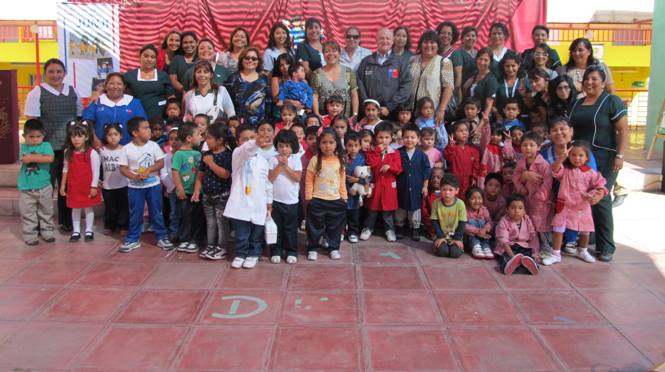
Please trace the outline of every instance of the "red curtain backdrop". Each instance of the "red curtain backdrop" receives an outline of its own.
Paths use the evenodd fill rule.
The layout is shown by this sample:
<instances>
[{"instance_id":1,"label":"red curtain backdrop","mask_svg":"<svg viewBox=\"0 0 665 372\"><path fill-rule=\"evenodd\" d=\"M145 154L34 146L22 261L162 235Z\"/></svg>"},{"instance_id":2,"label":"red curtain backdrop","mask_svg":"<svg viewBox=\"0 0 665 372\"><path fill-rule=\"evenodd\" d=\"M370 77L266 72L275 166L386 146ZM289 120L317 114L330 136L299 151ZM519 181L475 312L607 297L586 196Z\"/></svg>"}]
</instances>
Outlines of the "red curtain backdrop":
<instances>
[{"instance_id":1,"label":"red curtain backdrop","mask_svg":"<svg viewBox=\"0 0 665 372\"><path fill-rule=\"evenodd\" d=\"M364 1L342 0L117 0L73 0L77 2L111 3L121 5L120 17L121 67L123 71L138 66L138 50L147 43L160 44L168 30L194 31L201 37L211 38L217 48L224 49L228 46L230 32L237 27L243 27L249 31L252 44L264 48L267 43L269 30L274 23L285 19L291 21L296 17L306 18L317 17L322 21L325 37L335 39L343 46L343 32L348 27L356 25L362 32L361 45L373 50L376 31L383 27L394 28L403 24L410 29L413 49L423 30L433 29L444 20L453 21L460 29L471 24L479 29L479 46L486 46L490 24L497 21L506 23L511 31L510 46L519 51L531 46L530 31L535 24L544 24L546 19L546 0L374 0Z\"/></svg>"}]
</instances>

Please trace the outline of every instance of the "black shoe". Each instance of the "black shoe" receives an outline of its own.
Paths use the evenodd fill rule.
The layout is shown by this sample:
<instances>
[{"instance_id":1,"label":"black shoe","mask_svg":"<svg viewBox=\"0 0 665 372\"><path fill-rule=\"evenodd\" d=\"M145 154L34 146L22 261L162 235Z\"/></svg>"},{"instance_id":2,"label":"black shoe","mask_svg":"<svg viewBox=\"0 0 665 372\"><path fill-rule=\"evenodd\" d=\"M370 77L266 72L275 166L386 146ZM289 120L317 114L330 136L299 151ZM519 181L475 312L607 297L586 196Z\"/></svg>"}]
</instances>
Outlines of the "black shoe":
<instances>
[{"instance_id":1,"label":"black shoe","mask_svg":"<svg viewBox=\"0 0 665 372\"><path fill-rule=\"evenodd\" d=\"M77 242L79 241L81 237L80 233L74 233L70 236L69 241L70 242Z\"/></svg>"},{"instance_id":2,"label":"black shoe","mask_svg":"<svg viewBox=\"0 0 665 372\"><path fill-rule=\"evenodd\" d=\"M43 237L44 242L48 243L52 243L56 241L55 237L51 236L47 237Z\"/></svg>"},{"instance_id":3,"label":"black shoe","mask_svg":"<svg viewBox=\"0 0 665 372\"><path fill-rule=\"evenodd\" d=\"M612 208L616 208L622 205L628 195L627 194L623 194L623 195L616 195L612 203Z\"/></svg>"},{"instance_id":4,"label":"black shoe","mask_svg":"<svg viewBox=\"0 0 665 372\"><path fill-rule=\"evenodd\" d=\"M613 254L611 253L602 253L598 256L598 260L604 262L608 262L612 261L613 257Z\"/></svg>"},{"instance_id":5,"label":"black shoe","mask_svg":"<svg viewBox=\"0 0 665 372\"><path fill-rule=\"evenodd\" d=\"M71 233L73 229L72 226L68 225L60 225L58 228L61 233L63 234L67 234Z\"/></svg>"},{"instance_id":6,"label":"black shoe","mask_svg":"<svg viewBox=\"0 0 665 372\"><path fill-rule=\"evenodd\" d=\"M29 246L35 246L39 244L39 241L35 239L36 240L31 240L25 241L25 244Z\"/></svg>"},{"instance_id":7,"label":"black shoe","mask_svg":"<svg viewBox=\"0 0 665 372\"><path fill-rule=\"evenodd\" d=\"M86 232L84 237L84 241L87 242L93 241L94 239L94 233L92 232Z\"/></svg>"},{"instance_id":8,"label":"black shoe","mask_svg":"<svg viewBox=\"0 0 665 372\"><path fill-rule=\"evenodd\" d=\"M420 233L420 229L418 228L413 228L412 231L411 237L413 241L420 241L421 238Z\"/></svg>"},{"instance_id":9,"label":"black shoe","mask_svg":"<svg viewBox=\"0 0 665 372\"><path fill-rule=\"evenodd\" d=\"M395 228L396 238L398 240L400 240L404 238L403 232L405 228L403 227L397 227Z\"/></svg>"}]
</instances>

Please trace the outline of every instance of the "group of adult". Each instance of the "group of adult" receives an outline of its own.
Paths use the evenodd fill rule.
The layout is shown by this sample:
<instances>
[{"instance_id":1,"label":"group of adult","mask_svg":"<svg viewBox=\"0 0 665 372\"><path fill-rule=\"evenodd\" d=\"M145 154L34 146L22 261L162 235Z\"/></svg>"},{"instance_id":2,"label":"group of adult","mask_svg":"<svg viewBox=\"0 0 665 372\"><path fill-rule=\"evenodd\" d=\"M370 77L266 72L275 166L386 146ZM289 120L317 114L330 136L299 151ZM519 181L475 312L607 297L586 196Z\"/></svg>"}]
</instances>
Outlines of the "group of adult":
<instances>
[{"instance_id":1,"label":"group of adult","mask_svg":"<svg viewBox=\"0 0 665 372\"><path fill-rule=\"evenodd\" d=\"M200 38L193 32L170 31L159 48L149 44L139 51L139 67L124 73L110 73L104 84L104 92L94 98L84 112L76 90L65 83L65 65L57 59L47 61L44 67L44 81L29 93L25 108L25 116L42 118L46 129L46 138L56 151L52 174L54 183L61 173L67 121L81 117L95 121L96 136L100 138L105 124L115 122L123 124L133 116L163 117L167 99L182 100L185 119L201 114L237 116L246 122L258 124L261 120L277 120L279 110L275 108L281 86L289 79L288 68L295 63L303 64L314 93L313 114L326 115L325 101L332 95L344 98L344 114L351 118L359 114L361 102L371 98L381 103L381 116L391 118L399 107L415 108L415 104L421 97L429 97L434 102L436 122L442 125L466 96L479 100L484 118L501 117L501 103L510 98L525 99L532 87L526 72L535 69L550 82L539 96L547 102L547 116L567 116L574 129L574 139L589 141L599 170L607 180L607 188L612 189L618 171L622 168L627 142L627 123L625 107L615 94L611 70L594 57L590 41L582 37L572 42L567 63L563 64L555 50L546 46L549 30L544 26L536 26L532 33L534 47L519 53L506 46L511 33L502 22L491 25L488 45L482 49L477 45L478 31L473 27L465 27L460 31L453 22L442 22L436 29L423 32L413 51L407 27L377 30L376 51L372 52L360 45L361 31L359 27L350 27L344 31L344 45L322 39L323 24L314 17L305 22L305 40L295 49L288 27L281 23L275 24L270 31L268 47L263 51L253 46L248 31L240 27L231 32L228 50L216 51L212 40ZM596 247L602 252L614 252L611 200L608 196L594 207L597 234ZM72 225L64 203L59 201L59 219L62 229L67 230ZM126 132L122 142L127 144L129 137Z\"/></svg>"}]
</instances>

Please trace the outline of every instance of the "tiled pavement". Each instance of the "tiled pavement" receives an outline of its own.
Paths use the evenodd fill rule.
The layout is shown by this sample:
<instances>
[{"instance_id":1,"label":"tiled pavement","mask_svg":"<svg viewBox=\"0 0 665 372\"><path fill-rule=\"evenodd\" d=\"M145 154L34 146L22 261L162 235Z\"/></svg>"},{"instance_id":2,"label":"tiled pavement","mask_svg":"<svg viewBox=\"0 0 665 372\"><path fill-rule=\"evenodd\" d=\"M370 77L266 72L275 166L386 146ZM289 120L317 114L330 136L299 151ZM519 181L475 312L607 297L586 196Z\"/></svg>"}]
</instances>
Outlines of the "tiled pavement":
<instances>
[{"instance_id":1,"label":"tiled pavement","mask_svg":"<svg viewBox=\"0 0 665 372\"><path fill-rule=\"evenodd\" d=\"M19 240L20 230L17 219L1 219L0 224L0 370L171 371L202 370L364 370L381 371L430 370L505 371L596 370L645 370L665 359L665 248L620 246L613 263L588 265L571 257L553 268L543 268L540 276L501 276L494 261L477 261L468 256L455 260L432 257L428 244L405 241L389 245L380 236L352 248L345 242L342 261L332 261L322 254L318 262L307 262L303 256L297 265L272 265L264 259L255 270L232 270L227 262L206 262L193 255L175 253L169 256L150 243L127 255L115 252L120 241L98 234L94 243L69 244L63 235L56 244L27 248Z\"/></svg>"}]
</instances>

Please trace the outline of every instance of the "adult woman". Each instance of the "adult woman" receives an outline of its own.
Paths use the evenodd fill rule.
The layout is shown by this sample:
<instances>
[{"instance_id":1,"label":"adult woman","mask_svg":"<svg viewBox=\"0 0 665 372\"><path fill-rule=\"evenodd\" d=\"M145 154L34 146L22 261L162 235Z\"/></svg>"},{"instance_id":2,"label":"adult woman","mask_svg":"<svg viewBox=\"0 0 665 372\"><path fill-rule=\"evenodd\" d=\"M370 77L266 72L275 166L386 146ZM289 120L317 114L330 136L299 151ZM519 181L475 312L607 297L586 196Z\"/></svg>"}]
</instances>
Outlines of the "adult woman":
<instances>
[{"instance_id":1,"label":"adult woman","mask_svg":"<svg viewBox=\"0 0 665 372\"><path fill-rule=\"evenodd\" d=\"M536 25L532 30L532 34L531 34L534 45L534 48L530 48L525 50L522 54L522 59L525 66L530 66L533 56L535 52L536 46L543 44L547 46L547 42L549 37L549 28L543 25ZM547 50L549 57L548 63L546 67L550 69L554 70L561 66L560 58L556 50L551 48L547 47Z\"/></svg>"},{"instance_id":2,"label":"adult woman","mask_svg":"<svg viewBox=\"0 0 665 372\"><path fill-rule=\"evenodd\" d=\"M263 73L262 64L258 48L251 46L242 51L239 57L239 70L232 74L225 83L225 86L228 90L234 104L236 115L240 117L243 122L255 125L266 118L266 113L271 95L269 81L266 75Z\"/></svg>"},{"instance_id":3,"label":"adult woman","mask_svg":"<svg viewBox=\"0 0 665 372\"><path fill-rule=\"evenodd\" d=\"M151 43L141 48L139 53L140 67L126 72L124 75L125 82L132 95L140 100L141 104L145 111L148 118L162 118L164 115L164 110L167 98L173 98L175 93L168 77L166 73L156 68L156 62L158 51Z\"/></svg>"},{"instance_id":4,"label":"adult woman","mask_svg":"<svg viewBox=\"0 0 665 372\"><path fill-rule=\"evenodd\" d=\"M603 70L606 77L605 84L605 89L610 93L614 93L615 90L611 72L608 66L594 58L591 42L585 38L579 38L574 40L569 48L570 53L568 62L558 70L559 75L564 74L569 76L573 79L576 89L580 92L584 91L582 84L583 82L583 77L587 68L592 65L597 65Z\"/></svg>"},{"instance_id":5,"label":"adult woman","mask_svg":"<svg viewBox=\"0 0 665 372\"><path fill-rule=\"evenodd\" d=\"M475 58L477 54L477 50L475 48L475 44L477 40L477 28L470 26L468 26L463 29L461 34L462 40L462 46L453 52L450 57L452 63L453 63L455 87L455 97L460 103L462 99L462 84L470 78L475 75L477 71L476 67Z\"/></svg>"},{"instance_id":6,"label":"adult woman","mask_svg":"<svg viewBox=\"0 0 665 372\"><path fill-rule=\"evenodd\" d=\"M161 71L168 73L171 61L175 56L181 52L181 32L174 30L169 32L168 32L157 54L157 68Z\"/></svg>"},{"instance_id":7,"label":"adult woman","mask_svg":"<svg viewBox=\"0 0 665 372\"><path fill-rule=\"evenodd\" d=\"M193 71L194 79L192 83L192 89L185 94L184 99L184 114L185 120L192 120L197 114L204 114L209 116L212 123L221 114L225 114L227 118L235 115L235 110L230 96L225 88L219 85L214 81L212 65L207 61L198 61L194 67Z\"/></svg>"},{"instance_id":8,"label":"adult woman","mask_svg":"<svg viewBox=\"0 0 665 372\"><path fill-rule=\"evenodd\" d=\"M528 61L523 61L523 70L530 71L536 69L541 69L547 72L550 81L557 77L558 73L550 68L551 62L550 54L552 51L556 52L545 44L537 44L533 49L532 47L532 52L527 56L531 59Z\"/></svg>"},{"instance_id":9,"label":"adult woman","mask_svg":"<svg viewBox=\"0 0 665 372\"><path fill-rule=\"evenodd\" d=\"M219 85L223 84L230 75L231 71L220 64L214 62L215 58L215 54L213 42L208 39L202 39L197 46L197 61L205 61L209 63L213 69L213 82ZM185 72L183 80L183 85L187 90L191 89L194 79L194 71L195 65L193 65Z\"/></svg>"},{"instance_id":10,"label":"adult woman","mask_svg":"<svg viewBox=\"0 0 665 372\"><path fill-rule=\"evenodd\" d=\"M249 33L243 27L238 27L231 32L229 46L228 50L218 53L216 64L220 65L229 71L230 74L238 70L239 57L241 53L250 43Z\"/></svg>"},{"instance_id":11,"label":"adult woman","mask_svg":"<svg viewBox=\"0 0 665 372\"><path fill-rule=\"evenodd\" d=\"M502 118L504 105L509 98L517 98L520 102L520 108L522 113L526 113L525 108L524 99L528 90L527 79L520 71L520 65L521 61L519 55L515 54L509 54L504 57L500 63L500 68L502 72L502 78L498 79L498 88L496 94L496 114L498 118Z\"/></svg>"},{"instance_id":12,"label":"adult woman","mask_svg":"<svg viewBox=\"0 0 665 372\"><path fill-rule=\"evenodd\" d=\"M490 27L490 38L489 47L492 52L492 60L490 70L498 80L502 77L502 72L499 64L506 54L517 54L516 52L510 49L505 46L507 40L510 34L505 24L497 22Z\"/></svg>"},{"instance_id":13,"label":"adult woman","mask_svg":"<svg viewBox=\"0 0 665 372\"><path fill-rule=\"evenodd\" d=\"M323 52L326 65L315 71L312 76L311 86L314 91L313 98L313 112L318 116L327 114L325 102L331 96L335 95L340 96L344 99L345 105L343 113L348 117L357 116L359 107L358 88L355 74L351 68L340 65L341 47L334 41L328 41L323 44Z\"/></svg>"},{"instance_id":14,"label":"adult woman","mask_svg":"<svg viewBox=\"0 0 665 372\"><path fill-rule=\"evenodd\" d=\"M411 42L409 30L406 26L400 26L394 29L394 42L393 46L392 51L395 55L400 55L407 59L407 61L414 55L411 51Z\"/></svg>"},{"instance_id":15,"label":"adult woman","mask_svg":"<svg viewBox=\"0 0 665 372\"><path fill-rule=\"evenodd\" d=\"M181 45L182 54L175 55L172 60L168 71L172 86L175 90L178 97L181 97L186 90L182 83L184 79L186 71L195 63L197 58L196 54L198 39L195 33L191 32L182 32Z\"/></svg>"},{"instance_id":16,"label":"adult woman","mask_svg":"<svg viewBox=\"0 0 665 372\"><path fill-rule=\"evenodd\" d=\"M610 191L614 185L618 172L623 166L623 159L628 143L628 130L627 111L621 99L615 95L608 93L605 85L606 79L605 70L598 65L588 67L583 76L583 89L586 96L577 100L571 110L570 119L575 131L575 139L588 141L592 147L592 151L596 159L598 170L607 180L606 187ZM612 260L615 249L613 234L612 202L608 194L592 207L596 239L596 252L600 254L599 259L606 262Z\"/></svg>"},{"instance_id":17,"label":"adult woman","mask_svg":"<svg viewBox=\"0 0 665 372\"><path fill-rule=\"evenodd\" d=\"M474 97L480 101L482 111L483 119L487 124L493 108L498 88L498 83L495 77L490 70L490 66L493 52L488 48L481 48L476 55L476 63L477 73L466 81L462 87L466 97Z\"/></svg>"},{"instance_id":18,"label":"adult woman","mask_svg":"<svg viewBox=\"0 0 665 372\"><path fill-rule=\"evenodd\" d=\"M50 167L51 183L56 191L61 181L64 158L64 151L67 135L67 123L81 116L83 109L83 105L79 95L73 86L66 84L64 80L66 73L65 65L61 60L54 58L46 61L44 65L43 83L35 87L28 93L25 103L24 112L28 119L39 118L42 122L45 128L44 141L49 142L54 150L54 159ZM70 232L72 227L71 216L71 210L66 207L66 198L58 193L58 222L60 230L65 233Z\"/></svg>"},{"instance_id":19,"label":"adult woman","mask_svg":"<svg viewBox=\"0 0 665 372\"><path fill-rule=\"evenodd\" d=\"M290 79L288 72L290 66L296 62L290 54L285 53L278 56L273 68L270 80L271 94L273 104L276 105L280 101L279 96L280 90L285 82ZM299 110L303 108L301 103L299 101L287 100L285 101L292 104ZM282 116L280 110L273 110L273 117L278 119Z\"/></svg>"},{"instance_id":20,"label":"adult woman","mask_svg":"<svg viewBox=\"0 0 665 372\"><path fill-rule=\"evenodd\" d=\"M104 128L107 124L114 123L120 123L122 126L122 136L120 143L124 145L131 141L131 137L127 129L127 121L136 116L148 118L139 100L128 94L124 94L126 86L123 74L115 72L108 74L104 86L104 93L97 99L91 102L89 106L83 111L83 119L91 120L95 123L94 134L94 147L97 148L101 147L101 141L104 137Z\"/></svg>"},{"instance_id":21,"label":"adult woman","mask_svg":"<svg viewBox=\"0 0 665 372\"><path fill-rule=\"evenodd\" d=\"M349 27L345 33L345 47L341 50L340 63L344 66L346 66L356 71L362 59L371 54L371 50L360 46L361 31L356 27Z\"/></svg>"},{"instance_id":22,"label":"adult woman","mask_svg":"<svg viewBox=\"0 0 665 372\"><path fill-rule=\"evenodd\" d=\"M271 29L268 44L268 48L265 49L263 56L263 69L270 77L274 67L274 63L281 54L295 55L291 44L291 37L289 29L281 22L276 22Z\"/></svg>"},{"instance_id":23,"label":"adult woman","mask_svg":"<svg viewBox=\"0 0 665 372\"><path fill-rule=\"evenodd\" d=\"M459 32L456 25L449 21L444 21L437 26L436 31L441 41L441 49L439 52L440 55L445 58L450 58L450 57L454 50L454 46L457 41L459 37Z\"/></svg>"},{"instance_id":24,"label":"adult woman","mask_svg":"<svg viewBox=\"0 0 665 372\"><path fill-rule=\"evenodd\" d=\"M298 47L295 58L297 61L301 61L305 69L307 75L319 68L322 67L325 62L323 60L321 38L321 32L322 28L320 20L316 18L308 18L305 23L305 29L306 37L303 43Z\"/></svg>"},{"instance_id":25,"label":"adult woman","mask_svg":"<svg viewBox=\"0 0 665 372\"><path fill-rule=\"evenodd\" d=\"M550 102L548 109L548 116L550 119L556 117L562 117L569 118L570 114L570 110L577 97L578 93L574 85L573 79L566 75L561 75L550 81L548 87Z\"/></svg>"},{"instance_id":26,"label":"adult woman","mask_svg":"<svg viewBox=\"0 0 665 372\"><path fill-rule=\"evenodd\" d=\"M423 33L418 43L417 54L411 59L410 66L410 71L412 78L412 86L409 104L415 111L415 105L418 100L423 97L428 97L432 99L436 110L435 119L436 124L440 124L444 122L445 112L452 97L454 85L453 65L449 59L443 57L438 53L442 47L442 43L436 31L428 30Z\"/></svg>"}]
</instances>

